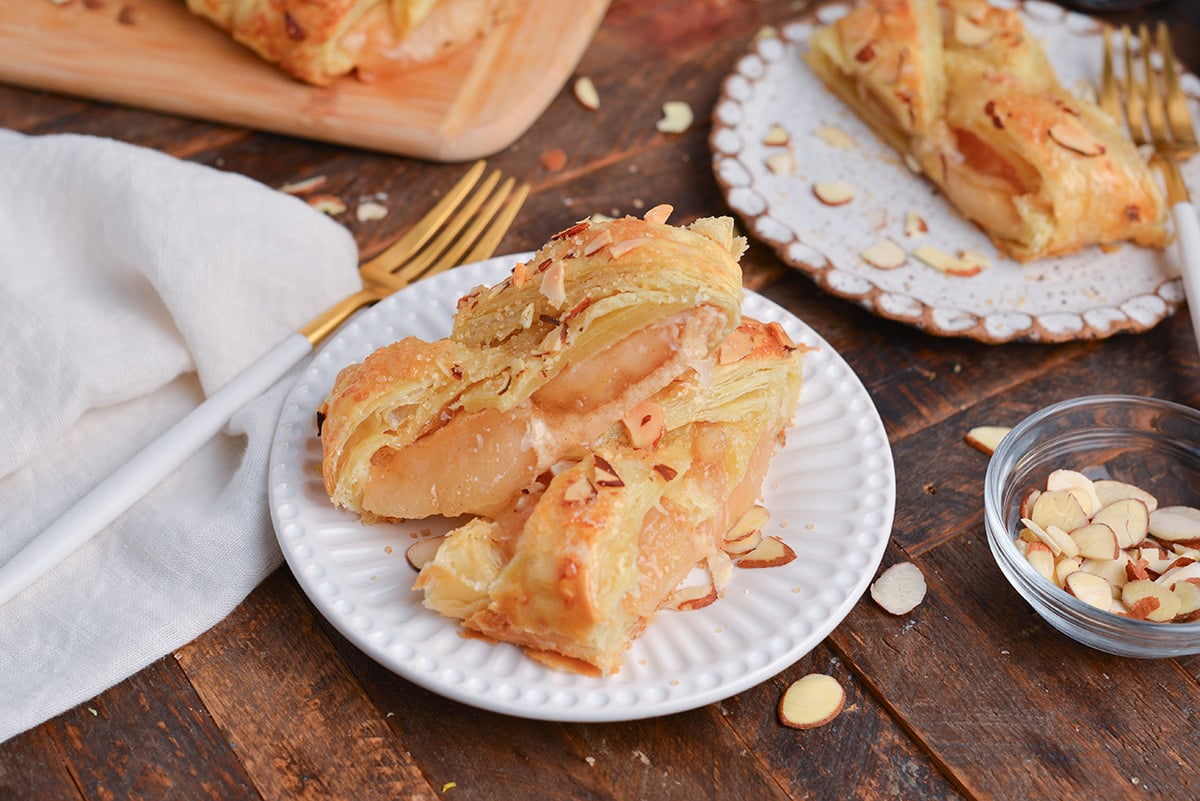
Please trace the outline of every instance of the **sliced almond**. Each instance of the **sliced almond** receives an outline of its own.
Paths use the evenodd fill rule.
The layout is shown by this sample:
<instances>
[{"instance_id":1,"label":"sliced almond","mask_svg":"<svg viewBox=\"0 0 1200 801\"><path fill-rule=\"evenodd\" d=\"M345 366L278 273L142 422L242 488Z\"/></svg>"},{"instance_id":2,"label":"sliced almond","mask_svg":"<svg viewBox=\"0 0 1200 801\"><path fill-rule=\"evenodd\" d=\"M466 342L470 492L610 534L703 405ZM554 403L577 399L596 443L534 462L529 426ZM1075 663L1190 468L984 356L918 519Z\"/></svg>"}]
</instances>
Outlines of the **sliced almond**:
<instances>
[{"instance_id":1,"label":"sliced almond","mask_svg":"<svg viewBox=\"0 0 1200 801\"><path fill-rule=\"evenodd\" d=\"M1011 427L1001 426L978 426L969 429L964 438L969 445L989 455L993 453L1003 438L1011 431Z\"/></svg>"},{"instance_id":2,"label":"sliced almond","mask_svg":"<svg viewBox=\"0 0 1200 801\"><path fill-rule=\"evenodd\" d=\"M1159 584L1172 589L1176 583L1183 581L1196 580L1200 580L1200 562L1190 561L1189 562L1172 567L1161 574L1155 581Z\"/></svg>"},{"instance_id":3,"label":"sliced almond","mask_svg":"<svg viewBox=\"0 0 1200 801\"><path fill-rule=\"evenodd\" d=\"M1171 543L1179 542L1194 547L1196 543L1200 543L1200 509L1183 506L1159 507L1149 515L1149 531L1158 540Z\"/></svg>"},{"instance_id":4,"label":"sliced almond","mask_svg":"<svg viewBox=\"0 0 1200 801\"><path fill-rule=\"evenodd\" d=\"M311 207L321 212L331 216L335 216L339 214L344 213L347 209L345 202L335 195L329 194L321 194L308 197L306 201Z\"/></svg>"},{"instance_id":5,"label":"sliced almond","mask_svg":"<svg viewBox=\"0 0 1200 801\"><path fill-rule=\"evenodd\" d=\"M1068 576L1080 570L1082 560L1077 556L1073 557L1065 557L1061 558L1056 562L1053 580L1060 588L1066 588L1066 580Z\"/></svg>"},{"instance_id":6,"label":"sliced almond","mask_svg":"<svg viewBox=\"0 0 1200 801\"><path fill-rule=\"evenodd\" d=\"M693 110L688 103L681 101L669 101L662 106L663 117L656 123L656 128L659 132L669 134L680 134L686 131L692 124L694 120Z\"/></svg>"},{"instance_id":7,"label":"sliced almond","mask_svg":"<svg viewBox=\"0 0 1200 801\"><path fill-rule=\"evenodd\" d=\"M764 539L761 530L752 530L745 535L735 540L724 540L722 546L722 550L727 554L733 557L744 556L749 554L761 545Z\"/></svg>"},{"instance_id":8,"label":"sliced almond","mask_svg":"<svg viewBox=\"0 0 1200 801\"><path fill-rule=\"evenodd\" d=\"M962 45L973 48L982 47L995 37L996 31L977 24L963 14L955 14L953 24L954 38Z\"/></svg>"},{"instance_id":9,"label":"sliced almond","mask_svg":"<svg viewBox=\"0 0 1200 801\"><path fill-rule=\"evenodd\" d=\"M1137 498L1145 503L1150 512L1154 512L1158 506L1156 498L1148 492L1140 488L1123 482L1107 479L1093 481L1093 486L1100 501L1101 507L1109 505L1115 501L1127 498Z\"/></svg>"},{"instance_id":10,"label":"sliced almond","mask_svg":"<svg viewBox=\"0 0 1200 801\"><path fill-rule=\"evenodd\" d=\"M643 220L649 224L658 225L665 224L674 210L673 205L664 203L656 205L647 211L643 216Z\"/></svg>"},{"instance_id":11,"label":"sliced almond","mask_svg":"<svg viewBox=\"0 0 1200 801\"><path fill-rule=\"evenodd\" d=\"M737 362L753 352L755 345L753 337L745 331L739 329L734 331L719 347L717 360L719 365L725 365Z\"/></svg>"},{"instance_id":12,"label":"sliced almond","mask_svg":"<svg viewBox=\"0 0 1200 801\"><path fill-rule=\"evenodd\" d=\"M1068 574L1064 581L1064 589L1088 605L1107 612L1111 609L1113 597L1111 585L1102 577L1080 570Z\"/></svg>"},{"instance_id":13,"label":"sliced almond","mask_svg":"<svg viewBox=\"0 0 1200 801\"><path fill-rule=\"evenodd\" d=\"M960 277L969 277L979 274L984 269L981 265L965 261L931 246L922 246L913 251L913 255L927 265L945 274Z\"/></svg>"},{"instance_id":14,"label":"sliced almond","mask_svg":"<svg viewBox=\"0 0 1200 801\"><path fill-rule=\"evenodd\" d=\"M1040 527L1044 529L1054 525L1067 533L1090 523L1104 521L1091 521L1074 494L1065 490L1047 490L1039 494L1031 509L1030 519Z\"/></svg>"},{"instance_id":15,"label":"sliced almond","mask_svg":"<svg viewBox=\"0 0 1200 801\"><path fill-rule=\"evenodd\" d=\"M1041 490L1030 490L1023 497L1020 504L1019 513L1020 519L1029 518L1034 504L1041 493Z\"/></svg>"},{"instance_id":16,"label":"sliced almond","mask_svg":"<svg viewBox=\"0 0 1200 801\"><path fill-rule=\"evenodd\" d=\"M1054 554L1046 544L1040 541L1027 543L1026 558L1034 569L1048 581L1053 581L1055 577L1055 559Z\"/></svg>"},{"instance_id":17,"label":"sliced almond","mask_svg":"<svg viewBox=\"0 0 1200 801\"><path fill-rule=\"evenodd\" d=\"M1107 560L1117 560L1121 550L1115 534L1110 527L1102 523L1091 523L1068 532L1076 543L1080 556L1086 559Z\"/></svg>"},{"instance_id":18,"label":"sliced almond","mask_svg":"<svg viewBox=\"0 0 1200 801\"><path fill-rule=\"evenodd\" d=\"M419 571L427 564L434 559L440 547L445 540L444 536L436 537L423 537L415 541L406 551L406 558L411 567Z\"/></svg>"},{"instance_id":19,"label":"sliced almond","mask_svg":"<svg viewBox=\"0 0 1200 801\"><path fill-rule=\"evenodd\" d=\"M781 698L778 709L779 720L786 726L799 729L811 729L827 724L836 718L844 707L846 696L844 689L838 681L831 676L823 674L809 674L789 685Z\"/></svg>"},{"instance_id":20,"label":"sliced almond","mask_svg":"<svg viewBox=\"0 0 1200 801\"><path fill-rule=\"evenodd\" d=\"M1148 579L1143 579L1129 582L1122 588L1122 600L1130 609L1129 615L1156 622L1167 622L1172 620L1180 610L1181 600L1171 590Z\"/></svg>"},{"instance_id":21,"label":"sliced almond","mask_svg":"<svg viewBox=\"0 0 1200 801\"><path fill-rule=\"evenodd\" d=\"M1051 139L1063 147L1069 150L1086 157L1093 157L1103 155L1106 151L1104 144L1087 131L1078 123L1071 119L1065 119L1051 125L1048 132Z\"/></svg>"},{"instance_id":22,"label":"sliced almond","mask_svg":"<svg viewBox=\"0 0 1200 801\"><path fill-rule=\"evenodd\" d=\"M741 516L731 527L724 537L726 543L739 541L752 534L756 531L761 531L769 521L770 517L769 511L761 505L755 505Z\"/></svg>"},{"instance_id":23,"label":"sliced almond","mask_svg":"<svg viewBox=\"0 0 1200 801\"><path fill-rule=\"evenodd\" d=\"M1160 575L1175 565L1180 555L1156 545L1143 545L1133 550L1133 558L1145 560L1150 571L1156 574Z\"/></svg>"},{"instance_id":24,"label":"sliced almond","mask_svg":"<svg viewBox=\"0 0 1200 801\"><path fill-rule=\"evenodd\" d=\"M313 191L323 185L327 180L326 175L316 175L308 178L293 182L286 183L280 187L280 191L288 194L297 195L303 195Z\"/></svg>"},{"instance_id":25,"label":"sliced almond","mask_svg":"<svg viewBox=\"0 0 1200 801\"><path fill-rule=\"evenodd\" d=\"M636 448L642 448L653 447L661 437L664 431L664 416L662 406L650 399L635 406L626 414L622 420L629 434L631 444Z\"/></svg>"},{"instance_id":26,"label":"sliced almond","mask_svg":"<svg viewBox=\"0 0 1200 801\"><path fill-rule=\"evenodd\" d=\"M582 76L577 78L573 85L573 93L578 102L584 107L590 110L596 110L601 106L600 97L593 81L588 76Z\"/></svg>"},{"instance_id":27,"label":"sliced almond","mask_svg":"<svg viewBox=\"0 0 1200 801\"><path fill-rule=\"evenodd\" d=\"M794 154L789 151L770 154L764 160L764 162L770 172L777 175L793 175L796 171L796 162Z\"/></svg>"},{"instance_id":28,"label":"sliced almond","mask_svg":"<svg viewBox=\"0 0 1200 801\"><path fill-rule=\"evenodd\" d=\"M839 149L852 149L857 145L852 136L842 129L832 126L820 126L813 131L815 136L827 145Z\"/></svg>"},{"instance_id":29,"label":"sliced almond","mask_svg":"<svg viewBox=\"0 0 1200 801\"><path fill-rule=\"evenodd\" d=\"M928 226L925 220L918 214L912 211L908 211L905 216L904 231L906 237L913 238L920 236L928 232Z\"/></svg>"},{"instance_id":30,"label":"sliced almond","mask_svg":"<svg viewBox=\"0 0 1200 801\"><path fill-rule=\"evenodd\" d=\"M786 146L790 141L790 134L783 126L777 123L772 123L762 141L765 146Z\"/></svg>"},{"instance_id":31,"label":"sliced almond","mask_svg":"<svg viewBox=\"0 0 1200 801\"><path fill-rule=\"evenodd\" d=\"M992 266L990 260L984 255L973 250L965 249L958 252L958 259L970 267L977 268L979 272Z\"/></svg>"},{"instance_id":32,"label":"sliced almond","mask_svg":"<svg viewBox=\"0 0 1200 801\"><path fill-rule=\"evenodd\" d=\"M1100 501L1095 489L1094 482L1085 475L1077 471L1065 469L1059 469L1051 472L1046 481L1046 487L1047 491L1065 490L1073 493L1080 504L1085 515L1089 517L1097 512L1103 505Z\"/></svg>"},{"instance_id":33,"label":"sliced almond","mask_svg":"<svg viewBox=\"0 0 1200 801\"><path fill-rule=\"evenodd\" d=\"M1192 622L1200 617L1200 580L1194 580L1179 581L1173 586L1172 593L1180 600L1180 607L1173 622Z\"/></svg>"},{"instance_id":34,"label":"sliced almond","mask_svg":"<svg viewBox=\"0 0 1200 801\"><path fill-rule=\"evenodd\" d=\"M830 206L839 206L847 204L855 198L856 192L855 187L847 181L820 181L813 185L813 194L824 204Z\"/></svg>"},{"instance_id":35,"label":"sliced almond","mask_svg":"<svg viewBox=\"0 0 1200 801\"><path fill-rule=\"evenodd\" d=\"M688 585L678 588L672 593L664 604L664 608L682 611L690 611L706 607L717 601L718 593L715 583L711 580L705 584Z\"/></svg>"},{"instance_id":36,"label":"sliced almond","mask_svg":"<svg viewBox=\"0 0 1200 801\"><path fill-rule=\"evenodd\" d=\"M563 500L567 503L573 504L588 503L596 497L596 488L585 476L579 475L563 491Z\"/></svg>"},{"instance_id":37,"label":"sliced almond","mask_svg":"<svg viewBox=\"0 0 1200 801\"><path fill-rule=\"evenodd\" d=\"M888 270L898 268L907 262L907 255L904 249L891 240L884 239L860 251L860 255L865 262L877 268Z\"/></svg>"},{"instance_id":38,"label":"sliced almond","mask_svg":"<svg viewBox=\"0 0 1200 801\"><path fill-rule=\"evenodd\" d=\"M902 615L912 611L925 598L927 587L923 574L917 566L910 562L901 562L893 565L884 571L870 586L870 595L875 602L886 611L894 615Z\"/></svg>"},{"instance_id":39,"label":"sliced almond","mask_svg":"<svg viewBox=\"0 0 1200 801\"><path fill-rule=\"evenodd\" d=\"M1118 544L1121 548L1131 548L1141 543L1146 537L1149 530L1150 514L1144 502L1133 498L1126 498L1115 502L1104 507L1092 517L1091 523L1102 523L1108 525L1117 536Z\"/></svg>"},{"instance_id":40,"label":"sliced almond","mask_svg":"<svg viewBox=\"0 0 1200 801\"><path fill-rule=\"evenodd\" d=\"M1059 526L1053 524L1043 527L1031 519L1026 518L1021 521L1045 544L1049 547L1056 557L1066 556L1071 557L1078 555L1078 547L1068 533Z\"/></svg>"},{"instance_id":41,"label":"sliced almond","mask_svg":"<svg viewBox=\"0 0 1200 801\"><path fill-rule=\"evenodd\" d=\"M356 208L355 213L356 220L361 223L377 221L385 218L388 213L388 209L381 204L372 201L368 201L359 204Z\"/></svg>"},{"instance_id":42,"label":"sliced almond","mask_svg":"<svg viewBox=\"0 0 1200 801\"><path fill-rule=\"evenodd\" d=\"M543 274L539 292L556 308L561 308L566 301L565 282L565 268L562 262L553 261Z\"/></svg>"},{"instance_id":43,"label":"sliced almond","mask_svg":"<svg viewBox=\"0 0 1200 801\"><path fill-rule=\"evenodd\" d=\"M1086 558L1082 560L1080 566L1081 570L1103 577L1112 586L1116 588L1122 587L1128 581L1126 567L1130 560L1128 555L1123 550L1115 560L1101 560Z\"/></svg>"},{"instance_id":44,"label":"sliced almond","mask_svg":"<svg viewBox=\"0 0 1200 801\"><path fill-rule=\"evenodd\" d=\"M796 557L795 552L779 538L774 536L764 537L758 546L734 562L738 567L747 568L763 568L780 566L792 562Z\"/></svg>"}]
</instances>

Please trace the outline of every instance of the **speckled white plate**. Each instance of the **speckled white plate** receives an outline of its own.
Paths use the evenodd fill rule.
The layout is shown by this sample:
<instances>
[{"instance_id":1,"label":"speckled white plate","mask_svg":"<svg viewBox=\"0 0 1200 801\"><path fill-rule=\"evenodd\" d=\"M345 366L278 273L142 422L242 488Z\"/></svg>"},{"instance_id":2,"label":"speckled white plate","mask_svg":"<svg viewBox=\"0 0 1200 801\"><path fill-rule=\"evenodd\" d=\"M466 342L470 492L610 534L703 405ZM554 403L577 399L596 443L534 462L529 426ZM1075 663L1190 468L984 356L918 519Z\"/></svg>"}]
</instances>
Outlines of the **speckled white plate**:
<instances>
[{"instance_id":1,"label":"speckled white plate","mask_svg":"<svg viewBox=\"0 0 1200 801\"><path fill-rule=\"evenodd\" d=\"M811 14L756 42L726 80L714 111L711 144L715 174L728 202L752 235L770 245L785 262L809 274L825 291L856 302L880 316L908 323L931 333L997 343L1019 340L1051 343L1148 330L1173 312L1184 299L1174 248L1157 251L1128 246L1107 254L1094 247L1073 255L1021 264L1001 256L982 232L962 218L928 182L910 172L903 162L824 86L803 60L814 21ZM1102 29L1094 19L1048 3L1030 0L1022 5L1028 31L1042 40L1064 86L1081 92L1098 81L1102 62ZM970 249L986 255L992 266L970 278L947 276L912 258L901 268L883 271L862 261L859 250L886 237L910 249L925 243L951 254ZM814 198L812 185L825 180L846 180L858 188L856 199L844 206L829 208ZM928 221L929 233L917 240L904 236L904 215L911 209ZM768 157L791 149L796 165L792 174L778 174L767 168ZM854 139L852 147L834 146L814 133L823 126L838 128ZM764 136L773 123L785 127L792 141L785 147L763 145ZM827 23L846 11L846 3L819 7L816 19ZM1188 74L1182 82L1197 115L1200 81ZM1200 188L1200 158L1182 165L1189 185Z\"/></svg>"},{"instance_id":2,"label":"speckled white plate","mask_svg":"<svg viewBox=\"0 0 1200 801\"><path fill-rule=\"evenodd\" d=\"M315 434L315 412L340 368L407 334L433 340L448 334L457 298L477 285L494 283L510 271L515 255L471 265L425 280L381 302L349 323L314 357L287 398L273 443L269 477L269 502L279 542L291 570L314 605L351 642L389 669L425 688L473 706L528 718L576 721L629 720L677 712L721 700L769 678L806 654L840 623L865 590L879 564L891 530L895 499L895 480L890 447L878 413L860 381L834 349L800 320L759 296L747 292L745 312L760 319L779 321L796 341L818 349L806 356L802 397L786 446L773 461L766 483L765 504L773 512L769 528L792 546L799 558L784 567L736 571L724 598L697 612L662 612L629 652L620 673L602 680L546 669L511 646L462 637L456 623L425 609L411 586L416 576L404 555L415 529L448 527L428 521L367 526L331 505L320 480L321 448Z\"/></svg>"}]
</instances>

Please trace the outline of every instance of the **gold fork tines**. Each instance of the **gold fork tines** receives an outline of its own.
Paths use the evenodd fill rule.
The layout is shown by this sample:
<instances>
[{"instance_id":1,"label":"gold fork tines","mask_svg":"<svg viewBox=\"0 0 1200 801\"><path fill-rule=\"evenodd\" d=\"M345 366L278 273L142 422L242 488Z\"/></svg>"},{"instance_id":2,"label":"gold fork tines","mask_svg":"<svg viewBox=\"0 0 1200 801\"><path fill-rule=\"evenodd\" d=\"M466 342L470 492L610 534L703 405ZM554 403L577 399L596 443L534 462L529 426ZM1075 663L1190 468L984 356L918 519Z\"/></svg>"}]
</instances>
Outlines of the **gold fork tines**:
<instances>
[{"instance_id":1,"label":"gold fork tines","mask_svg":"<svg viewBox=\"0 0 1200 801\"><path fill-rule=\"evenodd\" d=\"M1157 26L1155 40L1151 39L1147 25L1141 24L1135 37L1128 25L1121 28L1124 73L1118 78L1115 73L1111 30L1106 29L1104 36L1104 68L1100 93L1100 106L1119 123L1123 121L1132 140L1139 145L1152 145L1159 154L1183 160L1190 157L1198 151L1196 135L1187 101L1180 84L1177 66L1166 25L1161 21ZM1154 67L1153 53L1157 49L1161 59L1160 69Z\"/></svg>"},{"instance_id":2,"label":"gold fork tines","mask_svg":"<svg viewBox=\"0 0 1200 801\"><path fill-rule=\"evenodd\" d=\"M1166 111L1170 129L1181 158L1187 158L1197 153L1200 148L1187 99L1180 84L1179 75L1168 29L1165 22L1159 21L1156 30L1158 47L1163 59L1163 69L1166 87Z\"/></svg>"},{"instance_id":3,"label":"gold fork tines","mask_svg":"<svg viewBox=\"0 0 1200 801\"><path fill-rule=\"evenodd\" d=\"M486 164L481 161L476 163L440 201L398 241L360 266L363 289L339 302L299 331L313 344L317 344L357 309L379 300L417 280L442 272L459 264L481 260L492 255L529 193L527 183L517 187L511 177L500 183L500 174L496 170L480 183Z\"/></svg>"}]
</instances>

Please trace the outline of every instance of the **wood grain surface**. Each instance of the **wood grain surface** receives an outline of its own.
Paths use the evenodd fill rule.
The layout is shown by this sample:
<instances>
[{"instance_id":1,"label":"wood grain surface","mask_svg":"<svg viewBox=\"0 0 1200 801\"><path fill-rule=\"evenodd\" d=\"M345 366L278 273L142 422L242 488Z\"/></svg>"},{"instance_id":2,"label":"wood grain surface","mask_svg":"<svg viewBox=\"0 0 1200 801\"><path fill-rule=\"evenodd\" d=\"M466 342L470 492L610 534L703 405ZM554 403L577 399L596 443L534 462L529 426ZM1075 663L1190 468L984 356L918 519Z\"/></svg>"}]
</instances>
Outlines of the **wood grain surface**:
<instances>
[{"instance_id":1,"label":"wood grain surface","mask_svg":"<svg viewBox=\"0 0 1200 801\"><path fill-rule=\"evenodd\" d=\"M843 355L869 389L886 426L896 463L898 507L884 565L913 560L928 578L929 596L912 614L894 618L864 598L822 644L776 677L724 701L685 713L627 723L561 724L510 718L449 702L398 677L360 653L315 612L285 567L276 572L214 629L102 694L0 745L0 799L7 801L142 799L487 799L747 799L979 799L1187 799L1200 797L1200 657L1154 661L1116 658L1080 646L1043 623L1006 582L988 551L982 520L982 487L987 458L962 442L967 428L982 424L1009 425L1048 403L1091 392L1143 394L1200 406L1200 356L1186 315L1176 315L1145 334L1062 345L989 345L926 335L823 293L754 242L743 261L747 283L806 320ZM534 192L500 249L512 252L533 249L565 224L594 212L635 214L661 201L675 205L675 222L726 211L710 167L707 118L723 78L763 25L779 25L810 7L792 0L615 0L573 74L592 77L603 100L597 111L583 109L568 90L557 94L529 130L490 161L505 172L532 181ZM367 256L395 240L463 168L75 97L49 90L0 86L0 126L32 134L70 132L115 137L276 185L324 174L326 190L348 201L385 192L388 217L367 224L339 215ZM804 732L780 726L775 707L788 683L814 670L831 674L847 688L847 707L831 724ZM1200 4L1173 0L1118 19L1168 18L1178 54L1200 70ZM696 124L682 135L662 135L654 127L666 100L687 100L697 112ZM124 2L101 0L89 13L112 18ZM0 648L23 634L0 631Z\"/></svg>"},{"instance_id":2,"label":"wood grain surface","mask_svg":"<svg viewBox=\"0 0 1200 801\"><path fill-rule=\"evenodd\" d=\"M0 0L0 81L237 125L440 161L458 161L491 155L519 138L557 94L589 42L607 7L607 0L533 0L519 4L515 15L451 58L399 75L364 83L353 75L320 89L289 78L205 20L191 15L182 0L78 0L60 5L44 0Z\"/></svg>"}]
</instances>

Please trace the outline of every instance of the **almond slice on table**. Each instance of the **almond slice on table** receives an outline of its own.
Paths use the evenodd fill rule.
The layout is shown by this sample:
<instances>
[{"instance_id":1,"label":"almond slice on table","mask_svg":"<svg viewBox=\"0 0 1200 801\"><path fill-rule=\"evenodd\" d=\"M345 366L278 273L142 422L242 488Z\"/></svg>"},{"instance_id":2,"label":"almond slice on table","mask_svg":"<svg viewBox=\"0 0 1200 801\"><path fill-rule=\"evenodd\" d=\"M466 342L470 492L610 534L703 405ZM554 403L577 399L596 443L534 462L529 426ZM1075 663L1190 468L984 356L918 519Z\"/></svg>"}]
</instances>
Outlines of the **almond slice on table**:
<instances>
[{"instance_id":1,"label":"almond slice on table","mask_svg":"<svg viewBox=\"0 0 1200 801\"><path fill-rule=\"evenodd\" d=\"M912 611L923 601L927 591L927 587L923 574L917 566L910 562L900 562L889 567L872 583L869 590L872 598L881 608L894 615L902 615Z\"/></svg>"},{"instance_id":2,"label":"almond slice on table","mask_svg":"<svg viewBox=\"0 0 1200 801\"><path fill-rule=\"evenodd\" d=\"M977 426L968 430L964 438L969 445L989 455L993 453L1003 438L1011 431L1011 427L1001 426Z\"/></svg>"},{"instance_id":3,"label":"almond slice on table","mask_svg":"<svg viewBox=\"0 0 1200 801\"><path fill-rule=\"evenodd\" d=\"M799 729L811 729L827 724L836 718L844 707L846 696L844 689L838 681L829 675L813 673L805 676L789 685L781 698L778 709L778 715L782 725Z\"/></svg>"},{"instance_id":4,"label":"almond slice on table","mask_svg":"<svg viewBox=\"0 0 1200 801\"><path fill-rule=\"evenodd\" d=\"M590 110L597 110L600 106L600 98L593 81L588 76L582 76L577 78L573 85L573 93L578 102L584 107Z\"/></svg>"},{"instance_id":5,"label":"almond slice on table","mask_svg":"<svg viewBox=\"0 0 1200 801\"><path fill-rule=\"evenodd\" d=\"M669 134L680 134L686 131L691 125L694 119L693 111L690 105L683 101L668 101L662 105L663 116L656 124L656 128L659 132Z\"/></svg>"}]
</instances>

